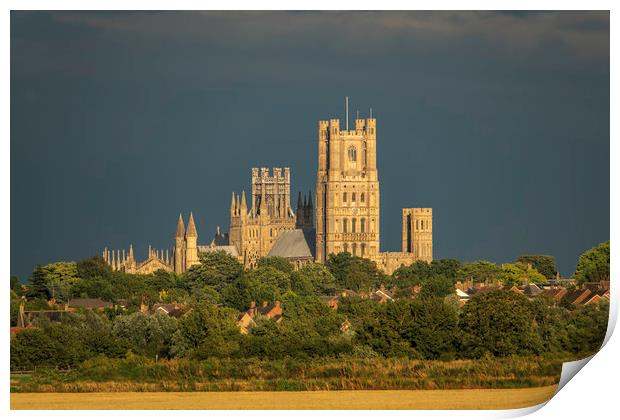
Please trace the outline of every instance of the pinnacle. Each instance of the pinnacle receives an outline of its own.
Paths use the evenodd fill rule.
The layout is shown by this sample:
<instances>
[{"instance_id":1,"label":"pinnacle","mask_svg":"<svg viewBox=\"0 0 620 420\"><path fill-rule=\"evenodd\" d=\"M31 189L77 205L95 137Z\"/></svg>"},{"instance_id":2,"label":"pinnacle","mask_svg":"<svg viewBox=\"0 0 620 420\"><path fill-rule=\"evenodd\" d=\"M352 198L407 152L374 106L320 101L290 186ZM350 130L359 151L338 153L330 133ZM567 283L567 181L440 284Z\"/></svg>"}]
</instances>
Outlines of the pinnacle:
<instances>
[{"instance_id":1,"label":"pinnacle","mask_svg":"<svg viewBox=\"0 0 620 420\"><path fill-rule=\"evenodd\" d=\"M192 212L190 212L190 216L187 229L186 236L189 237L196 237L198 236Z\"/></svg>"},{"instance_id":2,"label":"pinnacle","mask_svg":"<svg viewBox=\"0 0 620 420\"><path fill-rule=\"evenodd\" d=\"M177 225L176 234L175 236L178 238L180 237L184 237L185 233L185 228L182 216L180 213Z\"/></svg>"}]
</instances>

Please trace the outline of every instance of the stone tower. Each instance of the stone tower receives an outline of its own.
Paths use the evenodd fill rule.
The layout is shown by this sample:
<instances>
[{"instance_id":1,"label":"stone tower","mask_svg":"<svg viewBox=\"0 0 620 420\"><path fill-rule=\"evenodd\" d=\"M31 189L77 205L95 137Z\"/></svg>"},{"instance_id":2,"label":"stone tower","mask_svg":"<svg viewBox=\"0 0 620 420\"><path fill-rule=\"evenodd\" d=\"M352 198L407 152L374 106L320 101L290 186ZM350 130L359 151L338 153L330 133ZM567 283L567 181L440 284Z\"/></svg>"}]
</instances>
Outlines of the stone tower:
<instances>
[{"instance_id":1,"label":"stone tower","mask_svg":"<svg viewBox=\"0 0 620 420\"><path fill-rule=\"evenodd\" d=\"M198 236L192 212L190 212L190 216L187 229L185 236L186 257L185 258L185 270L189 270L191 266L199 263L197 243L198 239Z\"/></svg>"},{"instance_id":2,"label":"stone tower","mask_svg":"<svg viewBox=\"0 0 620 420\"><path fill-rule=\"evenodd\" d=\"M432 208L404 208L402 211L402 251L405 253L412 253L415 260L423 260L428 262L432 261L433 255L432 222Z\"/></svg>"},{"instance_id":3,"label":"stone tower","mask_svg":"<svg viewBox=\"0 0 620 420\"><path fill-rule=\"evenodd\" d=\"M180 213L176 229L175 238L174 263L174 269L175 273L180 274L185 271L185 228L183 219Z\"/></svg>"},{"instance_id":4,"label":"stone tower","mask_svg":"<svg viewBox=\"0 0 620 420\"><path fill-rule=\"evenodd\" d=\"M376 164L376 119L372 118L361 119L357 117L354 130L348 130L348 120L346 130L340 130L340 120L318 121L318 163L316 197L316 260L323 263L331 253L348 252L354 255L374 259L379 252L380 235L379 222L379 205L380 199L378 174Z\"/></svg>"}]
</instances>

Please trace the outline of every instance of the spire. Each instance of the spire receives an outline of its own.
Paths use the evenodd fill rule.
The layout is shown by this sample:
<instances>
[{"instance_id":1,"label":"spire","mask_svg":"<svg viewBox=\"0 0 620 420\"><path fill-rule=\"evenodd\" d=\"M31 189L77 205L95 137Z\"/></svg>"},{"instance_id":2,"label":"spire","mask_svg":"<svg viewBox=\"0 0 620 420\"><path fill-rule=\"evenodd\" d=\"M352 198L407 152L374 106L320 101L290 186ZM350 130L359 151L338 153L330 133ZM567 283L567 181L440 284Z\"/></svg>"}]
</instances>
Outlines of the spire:
<instances>
[{"instance_id":1,"label":"spire","mask_svg":"<svg viewBox=\"0 0 620 420\"><path fill-rule=\"evenodd\" d=\"M299 191L298 198L297 209L300 210L302 206L302 195L301 191Z\"/></svg>"},{"instance_id":2,"label":"spire","mask_svg":"<svg viewBox=\"0 0 620 420\"><path fill-rule=\"evenodd\" d=\"M183 238L185 234L185 228L182 216L180 213L179 217L176 230L176 234L175 237L178 238ZM150 245L149 247L149 255L150 253Z\"/></svg>"},{"instance_id":3,"label":"spire","mask_svg":"<svg viewBox=\"0 0 620 420\"><path fill-rule=\"evenodd\" d=\"M231 216L235 215L235 194L233 190L232 195L232 196L230 208L230 212Z\"/></svg>"},{"instance_id":4,"label":"spire","mask_svg":"<svg viewBox=\"0 0 620 420\"><path fill-rule=\"evenodd\" d=\"M129 260L133 260L134 258L133 247L132 243L130 243L129 254L128 260L129 258Z\"/></svg>"},{"instance_id":5,"label":"spire","mask_svg":"<svg viewBox=\"0 0 620 420\"><path fill-rule=\"evenodd\" d=\"M245 192L243 189L241 199L241 213L242 215L246 215L247 213L247 206Z\"/></svg>"},{"instance_id":6,"label":"spire","mask_svg":"<svg viewBox=\"0 0 620 420\"><path fill-rule=\"evenodd\" d=\"M190 216L188 224L186 236L189 237L196 237L198 236L194 221L193 214L194 213L190 212Z\"/></svg>"},{"instance_id":7,"label":"spire","mask_svg":"<svg viewBox=\"0 0 620 420\"><path fill-rule=\"evenodd\" d=\"M240 196L238 195L236 195L235 204L235 213L236 215L240 215Z\"/></svg>"},{"instance_id":8,"label":"spire","mask_svg":"<svg viewBox=\"0 0 620 420\"><path fill-rule=\"evenodd\" d=\"M311 209L313 207L312 200L312 193L310 190L308 193L308 200L307 207Z\"/></svg>"}]
</instances>

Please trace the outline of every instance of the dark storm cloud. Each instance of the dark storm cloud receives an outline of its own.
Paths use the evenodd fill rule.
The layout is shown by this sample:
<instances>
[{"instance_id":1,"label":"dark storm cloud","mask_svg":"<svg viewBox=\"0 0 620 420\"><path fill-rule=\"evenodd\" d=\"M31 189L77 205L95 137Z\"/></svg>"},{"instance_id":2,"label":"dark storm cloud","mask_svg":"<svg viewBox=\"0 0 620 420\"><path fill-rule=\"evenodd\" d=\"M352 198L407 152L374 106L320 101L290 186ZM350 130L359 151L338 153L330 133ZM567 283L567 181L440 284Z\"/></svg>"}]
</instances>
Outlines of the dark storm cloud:
<instances>
[{"instance_id":1,"label":"dark storm cloud","mask_svg":"<svg viewBox=\"0 0 620 420\"><path fill-rule=\"evenodd\" d=\"M11 155L12 271L24 277L35 263L61 259L76 259L99 252L103 246L126 247L131 239L142 253L150 241L155 247L168 247L178 212L194 209L202 242L207 242L216 224L227 226L226 212L231 189L247 188L251 166L291 166L294 189L314 189L316 119L342 116L342 96L351 95L353 110L373 108L379 121L379 164L382 193L382 248L399 249L400 207L429 205L435 208L435 250L438 257L508 261L525 252L555 254L565 275L570 273L581 250L609 238L609 14L605 12L193 12L13 12L11 18Z\"/></svg>"}]
</instances>

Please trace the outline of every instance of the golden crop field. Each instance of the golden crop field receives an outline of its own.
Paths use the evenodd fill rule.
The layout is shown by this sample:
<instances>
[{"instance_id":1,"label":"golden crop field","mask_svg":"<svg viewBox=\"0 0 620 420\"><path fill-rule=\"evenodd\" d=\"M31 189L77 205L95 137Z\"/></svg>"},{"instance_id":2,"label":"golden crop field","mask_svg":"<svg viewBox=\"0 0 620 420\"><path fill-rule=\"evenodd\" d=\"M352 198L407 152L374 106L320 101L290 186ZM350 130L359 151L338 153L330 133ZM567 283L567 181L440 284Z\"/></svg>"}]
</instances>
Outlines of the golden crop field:
<instances>
[{"instance_id":1,"label":"golden crop field","mask_svg":"<svg viewBox=\"0 0 620 420\"><path fill-rule=\"evenodd\" d=\"M556 389L556 385L544 387L511 389L423 390L391 390L268 392L169 392L67 393L11 393L11 409L216 409L362 409L366 410L377 409L510 409L527 407L543 403L552 397Z\"/></svg>"}]
</instances>

